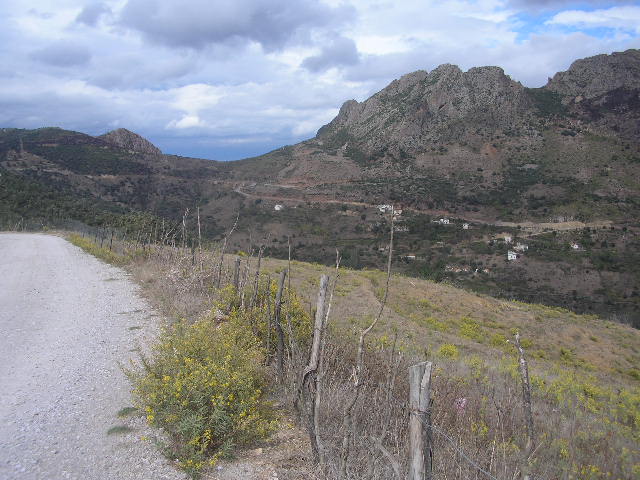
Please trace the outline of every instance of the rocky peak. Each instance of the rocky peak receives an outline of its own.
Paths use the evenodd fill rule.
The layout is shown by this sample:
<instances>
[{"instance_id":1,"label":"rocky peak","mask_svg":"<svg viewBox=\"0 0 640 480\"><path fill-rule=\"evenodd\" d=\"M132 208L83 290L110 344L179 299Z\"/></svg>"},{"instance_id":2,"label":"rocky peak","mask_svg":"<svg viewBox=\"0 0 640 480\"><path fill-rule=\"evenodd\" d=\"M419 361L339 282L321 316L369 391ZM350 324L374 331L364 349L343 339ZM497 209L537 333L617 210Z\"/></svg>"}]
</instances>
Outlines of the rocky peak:
<instances>
[{"instance_id":1,"label":"rocky peak","mask_svg":"<svg viewBox=\"0 0 640 480\"><path fill-rule=\"evenodd\" d=\"M454 135L451 124L459 125L467 119L470 128L482 125L504 126L510 124L514 118L528 110L530 101L523 86L509 78L500 67L485 67L473 68L465 72L455 65L444 64L429 72L422 70L402 76L368 99L360 103L353 100L344 103L337 117L318 132L318 136L327 139L337 135L336 141L345 144L344 137L359 144L364 151L371 152L392 144L398 145L405 150L417 151L434 141L441 140Z\"/></svg>"},{"instance_id":2,"label":"rocky peak","mask_svg":"<svg viewBox=\"0 0 640 480\"><path fill-rule=\"evenodd\" d=\"M150 142L141 136L124 128L120 128L97 137L111 144L124 149L139 153L157 155L162 153L159 149Z\"/></svg>"},{"instance_id":3,"label":"rocky peak","mask_svg":"<svg viewBox=\"0 0 640 480\"><path fill-rule=\"evenodd\" d=\"M547 84L545 88L558 93L574 97L581 96L587 99L597 97L620 88L629 90L640 89L640 49L631 49L623 52L615 52L609 55L603 54L574 61L567 71L557 73Z\"/></svg>"}]
</instances>

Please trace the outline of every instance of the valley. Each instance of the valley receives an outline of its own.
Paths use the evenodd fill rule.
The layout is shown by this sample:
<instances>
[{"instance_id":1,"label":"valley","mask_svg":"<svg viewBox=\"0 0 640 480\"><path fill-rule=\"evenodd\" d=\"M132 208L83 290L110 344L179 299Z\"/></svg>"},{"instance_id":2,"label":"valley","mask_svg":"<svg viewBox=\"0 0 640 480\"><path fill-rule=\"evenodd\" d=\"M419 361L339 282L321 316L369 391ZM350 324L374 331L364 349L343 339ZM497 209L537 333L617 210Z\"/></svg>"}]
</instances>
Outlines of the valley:
<instances>
[{"instance_id":1,"label":"valley","mask_svg":"<svg viewBox=\"0 0 640 480\"><path fill-rule=\"evenodd\" d=\"M31 222L40 226L74 220L98 227L136 230L166 223L178 233L182 222L193 233L198 210L205 239L218 241L240 215L229 247L247 252L262 244L267 255L284 258L291 247L297 259L330 264L337 247L350 268L382 268L387 229L377 205L392 205L403 213L398 216L397 269L409 275L442 281L495 296L560 306L584 313L593 313L638 326L640 321L639 225L640 221L640 50L630 50L578 60L565 72L557 73L543 88L526 88L496 67L473 68L465 73L453 64L405 75L363 102L346 101L333 121L321 128L314 138L254 158L225 162L164 155L147 140L123 128L98 137L52 128L25 130L7 128L0 130L0 221L6 228Z\"/></svg>"}]
</instances>

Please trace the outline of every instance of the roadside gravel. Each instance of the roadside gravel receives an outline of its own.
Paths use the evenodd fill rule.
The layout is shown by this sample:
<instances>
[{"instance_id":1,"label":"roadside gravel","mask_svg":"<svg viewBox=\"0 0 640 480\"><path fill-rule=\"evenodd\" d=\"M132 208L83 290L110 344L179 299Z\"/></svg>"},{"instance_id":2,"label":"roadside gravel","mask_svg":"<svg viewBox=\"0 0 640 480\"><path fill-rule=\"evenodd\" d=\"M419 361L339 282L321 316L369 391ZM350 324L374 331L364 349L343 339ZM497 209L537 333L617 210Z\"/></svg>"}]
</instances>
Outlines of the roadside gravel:
<instances>
[{"instance_id":1,"label":"roadside gravel","mask_svg":"<svg viewBox=\"0 0 640 480\"><path fill-rule=\"evenodd\" d=\"M161 454L150 439L158 434L138 417L118 418L117 411L131 405L130 385L119 366L136 357L136 348L146 345L157 334L159 318L138 294L138 288L123 270L105 264L58 237L38 234L0 234L0 480L43 480L72 479L84 480L185 479L185 475L174 468ZM110 429L119 426L131 428L129 432L108 434Z\"/></svg>"}]
</instances>

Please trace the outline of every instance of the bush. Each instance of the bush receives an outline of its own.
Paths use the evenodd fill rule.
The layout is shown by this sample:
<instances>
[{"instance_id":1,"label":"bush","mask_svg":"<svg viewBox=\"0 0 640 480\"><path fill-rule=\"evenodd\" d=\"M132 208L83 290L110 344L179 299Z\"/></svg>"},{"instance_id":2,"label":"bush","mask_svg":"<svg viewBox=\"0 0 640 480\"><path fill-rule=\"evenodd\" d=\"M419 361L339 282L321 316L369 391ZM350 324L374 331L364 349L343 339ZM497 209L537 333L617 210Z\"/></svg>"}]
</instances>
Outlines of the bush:
<instances>
[{"instance_id":1,"label":"bush","mask_svg":"<svg viewBox=\"0 0 640 480\"><path fill-rule=\"evenodd\" d=\"M440 346L436 354L440 357L453 359L457 359L459 355L459 350L455 345L451 344L444 344Z\"/></svg>"},{"instance_id":2,"label":"bush","mask_svg":"<svg viewBox=\"0 0 640 480\"><path fill-rule=\"evenodd\" d=\"M459 330L460 335L467 338L480 342L484 335L481 327L479 323L475 320L469 317L461 317L461 324Z\"/></svg>"},{"instance_id":3,"label":"bush","mask_svg":"<svg viewBox=\"0 0 640 480\"><path fill-rule=\"evenodd\" d=\"M125 264L127 260L124 256L116 254L107 248L101 247L88 238L83 238L81 235L73 233L67 237L71 243L92 255L103 260L108 263L115 265L121 265Z\"/></svg>"},{"instance_id":4,"label":"bush","mask_svg":"<svg viewBox=\"0 0 640 480\"><path fill-rule=\"evenodd\" d=\"M162 427L169 433L173 441L169 448L172 458L177 458L182 468L192 475L196 475L207 464L213 465L220 456L228 455L234 445L243 445L265 437L272 431L276 423L270 406L263 398L266 385L265 370L263 366L264 351L259 342L238 316L232 316L229 321L219 324L207 319L189 325L184 321L164 332L151 360L143 358L143 366L136 371L128 372L134 383L134 393L138 406L146 411L149 423Z\"/></svg>"}]
</instances>

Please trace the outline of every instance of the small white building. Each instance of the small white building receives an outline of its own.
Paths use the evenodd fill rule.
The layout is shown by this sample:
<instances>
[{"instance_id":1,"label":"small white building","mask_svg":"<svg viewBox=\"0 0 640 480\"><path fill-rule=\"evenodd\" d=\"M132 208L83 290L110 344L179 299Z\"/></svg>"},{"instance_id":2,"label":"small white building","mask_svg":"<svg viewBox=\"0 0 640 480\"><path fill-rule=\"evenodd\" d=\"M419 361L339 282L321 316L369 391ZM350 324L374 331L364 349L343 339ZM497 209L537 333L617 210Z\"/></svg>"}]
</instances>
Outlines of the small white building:
<instances>
[{"instance_id":1,"label":"small white building","mask_svg":"<svg viewBox=\"0 0 640 480\"><path fill-rule=\"evenodd\" d=\"M396 209L393 211L393 215L396 216L401 216L403 211L402 209Z\"/></svg>"},{"instance_id":2,"label":"small white building","mask_svg":"<svg viewBox=\"0 0 640 480\"><path fill-rule=\"evenodd\" d=\"M509 244L513 242L512 236L509 235L505 235L504 238L505 243Z\"/></svg>"},{"instance_id":3,"label":"small white building","mask_svg":"<svg viewBox=\"0 0 640 480\"><path fill-rule=\"evenodd\" d=\"M450 224L450 220L447 218L440 218L437 223L441 224L446 225Z\"/></svg>"},{"instance_id":4,"label":"small white building","mask_svg":"<svg viewBox=\"0 0 640 480\"><path fill-rule=\"evenodd\" d=\"M581 247L578 243L574 242L573 241L570 245L571 249L576 250L580 250L581 248Z\"/></svg>"},{"instance_id":5,"label":"small white building","mask_svg":"<svg viewBox=\"0 0 640 480\"><path fill-rule=\"evenodd\" d=\"M395 232L409 232L409 227L405 226L395 226L394 228Z\"/></svg>"},{"instance_id":6,"label":"small white building","mask_svg":"<svg viewBox=\"0 0 640 480\"><path fill-rule=\"evenodd\" d=\"M385 213L389 212L393 210L393 206L388 204L381 204L376 206L381 213Z\"/></svg>"},{"instance_id":7,"label":"small white building","mask_svg":"<svg viewBox=\"0 0 640 480\"><path fill-rule=\"evenodd\" d=\"M276 211L280 211L284 209L284 206L281 204L277 204L274 206L274 210Z\"/></svg>"},{"instance_id":8,"label":"small white building","mask_svg":"<svg viewBox=\"0 0 640 480\"><path fill-rule=\"evenodd\" d=\"M523 252L528 250L528 245L520 243L518 243L512 248L516 251L519 252Z\"/></svg>"},{"instance_id":9,"label":"small white building","mask_svg":"<svg viewBox=\"0 0 640 480\"><path fill-rule=\"evenodd\" d=\"M412 254L410 254L403 257L407 260L412 261L416 260L416 255Z\"/></svg>"},{"instance_id":10,"label":"small white building","mask_svg":"<svg viewBox=\"0 0 640 480\"><path fill-rule=\"evenodd\" d=\"M515 251L509 250L507 253L507 260L510 261L516 260L518 259L518 255Z\"/></svg>"},{"instance_id":11,"label":"small white building","mask_svg":"<svg viewBox=\"0 0 640 480\"><path fill-rule=\"evenodd\" d=\"M462 225L462 229L467 230L469 229L469 224L467 223L463 223Z\"/></svg>"}]
</instances>

